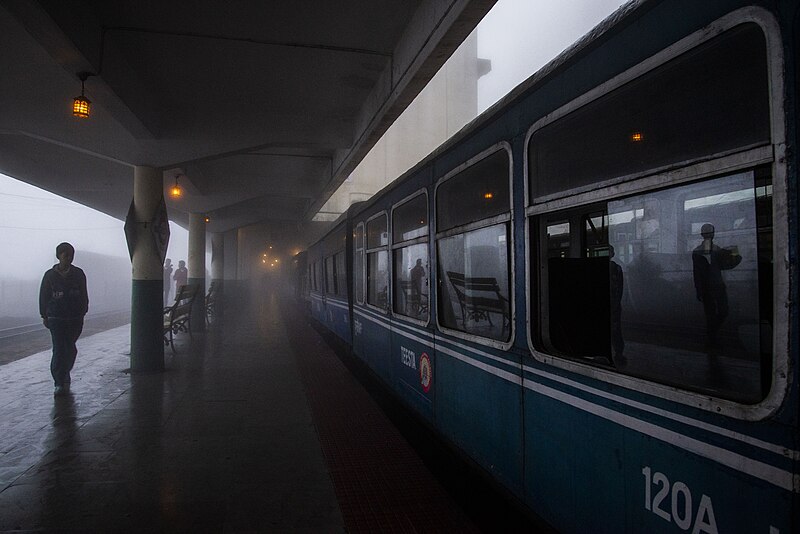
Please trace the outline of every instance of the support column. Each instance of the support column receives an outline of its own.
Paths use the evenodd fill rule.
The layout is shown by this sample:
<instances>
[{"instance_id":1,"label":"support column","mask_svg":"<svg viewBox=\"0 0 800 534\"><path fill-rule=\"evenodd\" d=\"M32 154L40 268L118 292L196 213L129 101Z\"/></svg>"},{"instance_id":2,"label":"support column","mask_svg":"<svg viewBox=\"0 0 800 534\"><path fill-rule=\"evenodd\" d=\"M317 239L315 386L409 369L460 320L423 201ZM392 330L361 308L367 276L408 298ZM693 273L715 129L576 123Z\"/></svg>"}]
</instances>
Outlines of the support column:
<instances>
[{"instance_id":1,"label":"support column","mask_svg":"<svg viewBox=\"0 0 800 534\"><path fill-rule=\"evenodd\" d=\"M134 246L132 256L131 356L131 372L151 372L164 371L163 317L163 266L150 227L163 196L163 182L162 171L151 167L137 166L134 169Z\"/></svg>"},{"instance_id":2,"label":"support column","mask_svg":"<svg viewBox=\"0 0 800 534\"><path fill-rule=\"evenodd\" d=\"M198 286L198 294L194 302L191 314L191 327L193 332L201 332L205 330L205 260L206 238L205 218L202 214L190 213L188 244L188 284Z\"/></svg>"},{"instance_id":3,"label":"support column","mask_svg":"<svg viewBox=\"0 0 800 534\"><path fill-rule=\"evenodd\" d=\"M212 254L211 261L211 278L215 288L214 303L213 311L217 319L221 319L224 313L224 262L225 256L224 254L225 242L223 233L213 233L211 236Z\"/></svg>"}]
</instances>

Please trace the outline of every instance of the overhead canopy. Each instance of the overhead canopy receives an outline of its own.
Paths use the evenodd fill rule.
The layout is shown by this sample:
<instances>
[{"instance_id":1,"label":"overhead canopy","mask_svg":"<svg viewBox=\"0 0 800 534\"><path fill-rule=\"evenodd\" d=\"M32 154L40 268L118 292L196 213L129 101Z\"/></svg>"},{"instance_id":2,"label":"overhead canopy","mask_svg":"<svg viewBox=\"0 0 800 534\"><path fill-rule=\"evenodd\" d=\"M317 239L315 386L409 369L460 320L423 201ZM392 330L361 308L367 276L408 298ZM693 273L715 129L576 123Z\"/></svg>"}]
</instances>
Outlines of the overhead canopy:
<instances>
[{"instance_id":1,"label":"overhead canopy","mask_svg":"<svg viewBox=\"0 0 800 534\"><path fill-rule=\"evenodd\" d=\"M288 1L238 0L234 2L147 0L4 0L0 5L0 172L123 219L133 195L132 165L151 165L164 171L164 184L170 218L184 224L190 212L208 214L210 231L223 231L258 223L279 228L291 222L302 228L487 12L496 0L406 0ZM93 73L86 81L86 95L92 102L90 119L78 119L71 115L72 99L81 93L80 72ZM167 193L177 175L187 194L175 201Z\"/></svg>"}]
</instances>

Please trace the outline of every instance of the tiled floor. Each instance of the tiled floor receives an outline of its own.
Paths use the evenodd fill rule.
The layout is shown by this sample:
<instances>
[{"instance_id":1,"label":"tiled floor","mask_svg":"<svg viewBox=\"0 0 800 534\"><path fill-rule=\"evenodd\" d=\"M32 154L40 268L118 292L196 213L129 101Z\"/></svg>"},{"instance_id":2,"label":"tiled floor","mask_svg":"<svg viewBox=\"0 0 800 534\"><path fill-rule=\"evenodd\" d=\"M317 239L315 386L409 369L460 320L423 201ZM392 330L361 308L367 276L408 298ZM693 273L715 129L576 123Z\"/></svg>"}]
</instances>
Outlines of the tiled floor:
<instances>
[{"instance_id":1,"label":"tiled floor","mask_svg":"<svg viewBox=\"0 0 800 534\"><path fill-rule=\"evenodd\" d=\"M166 373L128 375L129 327L125 326L80 339L71 397L53 398L47 351L0 367L0 530L36 530L241 532L246 531L302 532L471 531L477 530L330 349L298 316L288 329L275 296L261 300L245 321L228 316L223 326L200 336L192 347L184 334L177 357L168 356Z\"/></svg>"}]
</instances>

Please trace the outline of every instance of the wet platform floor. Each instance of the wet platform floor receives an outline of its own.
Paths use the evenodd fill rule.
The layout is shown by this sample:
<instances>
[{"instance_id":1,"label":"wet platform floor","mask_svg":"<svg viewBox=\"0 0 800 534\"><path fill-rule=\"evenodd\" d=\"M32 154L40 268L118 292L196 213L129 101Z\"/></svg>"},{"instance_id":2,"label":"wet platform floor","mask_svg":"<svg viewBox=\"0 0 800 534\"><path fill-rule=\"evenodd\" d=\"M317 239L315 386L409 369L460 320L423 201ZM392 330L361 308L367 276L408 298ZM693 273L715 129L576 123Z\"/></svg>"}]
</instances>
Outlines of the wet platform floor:
<instances>
[{"instance_id":1,"label":"wet platform floor","mask_svg":"<svg viewBox=\"0 0 800 534\"><path fill-rule=\"evenodd\" d=\"M129 325L80 339L71 396L53 398L48 351L0 366L0 531L56 531L329 532L473 532L493 530L515 513L494 496L492 502L428 466L440 463L432 452L416 450L334 352L295 309L271 295L237 318L228 311L225 320L191 342L186 334L179 335L178 355L167 354L167 371L154 374L129 374ZM511 523L512 530L531 530L522 515ZM479 499L485 508L476 515L475 499ZM461 488L462 495L453 495L453 487Z\"/></svg>"}]
</instances>

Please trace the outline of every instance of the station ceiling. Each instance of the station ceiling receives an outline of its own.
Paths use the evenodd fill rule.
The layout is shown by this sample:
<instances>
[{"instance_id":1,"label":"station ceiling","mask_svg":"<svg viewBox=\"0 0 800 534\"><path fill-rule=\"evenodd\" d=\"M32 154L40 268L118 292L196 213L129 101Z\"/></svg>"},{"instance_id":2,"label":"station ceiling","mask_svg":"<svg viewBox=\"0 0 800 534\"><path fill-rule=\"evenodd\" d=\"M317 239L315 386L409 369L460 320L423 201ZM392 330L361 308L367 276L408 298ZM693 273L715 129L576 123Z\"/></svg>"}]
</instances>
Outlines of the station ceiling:
<instances>
[{"instance_id":1,"label":"station ceiling","mask_svg":"<svg viewBox=\"0 0 800 534\"><path fill-rule=\"evenodd\" d=\"M169 217L186 226L190 211L210 216L209 231L220 232L255 224L282 229L289 225L302 231L316 212L497 0L196 0L0 0L0 172L124 220L133 194L133 165L148 165L163 170ZM85 120L71 116L73 98L81 93L80 71L93 73L85 82L86 97L92 101L91 116ZM167 194L177 175L186 194L176 201Z\"/></svg>"}]
</instances>

